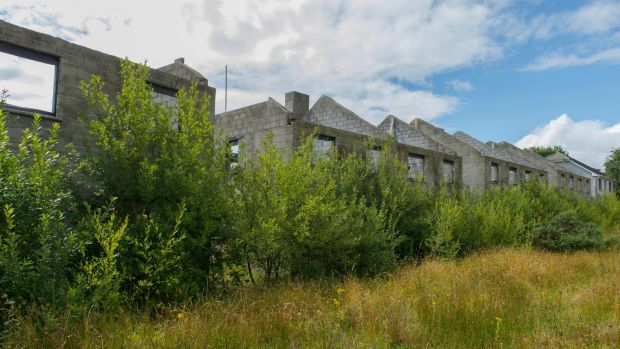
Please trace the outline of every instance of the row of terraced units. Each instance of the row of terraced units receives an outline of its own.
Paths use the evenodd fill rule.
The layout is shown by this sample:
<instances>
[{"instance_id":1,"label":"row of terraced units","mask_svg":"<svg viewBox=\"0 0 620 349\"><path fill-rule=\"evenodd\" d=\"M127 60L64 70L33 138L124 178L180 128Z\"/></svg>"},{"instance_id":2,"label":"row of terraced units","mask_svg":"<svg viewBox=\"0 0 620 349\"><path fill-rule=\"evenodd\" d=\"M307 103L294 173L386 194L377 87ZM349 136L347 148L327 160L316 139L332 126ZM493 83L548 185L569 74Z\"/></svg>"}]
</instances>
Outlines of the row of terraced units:
<instances>
[{"instance_id":1,"label":"row of terraced units","mask_svg":"<svg viewBox=\"0 0 620 349\"><path fill-rule=\"evenodd\" d=\"M281 105L273 97L261 103L216 115L215 124L229 140L233 154L242 150L255 155L265 134L271 132L276 145L286 153L296 148L301 140L314 132L314 150L317 155L325 154L334 147L341 153L359 152L371 157L380 150L376 145L389 137L395 141L399 158L405 163L411 180L421 181L429 186L443 183L480 192L493 186L512 185L534 180L547 183L561 190L572 191L585 196L590 194L591 179L580 173L565 168L528 150L522 150L506 142L491 142L483 143L473 137L462 132L451 134L418 118L408 123L390 114L377 127L329 97L323 95L310 107L309 96L292 90L285 95L285 105Z\"/></svg>"},{"instance_id":2,"label":"row of terraced units","mask_svg":"<svg viewBox=\"0 0 620 349\"><path fill-rule=\"evenodd\" d=\"M343 154L357 152L370 157L376 157L384 140L390 137L394 137L399 158L407 165L409 177L413 181L420 181L429 186L437 185L443 183L460 187L462 183L462 159L454 152L431 139L394 116L388 116L379 126L375 126L326 95L321 97L309 108L309 96L298 92L293 91L286 93L284 107L271 97L264 102L216 115L214 124L230 142L232 152L245 151L254 155L259 148L264 137L268 132L272 132L274 143L285 153L292 151L308 136L314 134L314 151L317 156L325 154L334 148Z\"/></svg>"}]
</instances>

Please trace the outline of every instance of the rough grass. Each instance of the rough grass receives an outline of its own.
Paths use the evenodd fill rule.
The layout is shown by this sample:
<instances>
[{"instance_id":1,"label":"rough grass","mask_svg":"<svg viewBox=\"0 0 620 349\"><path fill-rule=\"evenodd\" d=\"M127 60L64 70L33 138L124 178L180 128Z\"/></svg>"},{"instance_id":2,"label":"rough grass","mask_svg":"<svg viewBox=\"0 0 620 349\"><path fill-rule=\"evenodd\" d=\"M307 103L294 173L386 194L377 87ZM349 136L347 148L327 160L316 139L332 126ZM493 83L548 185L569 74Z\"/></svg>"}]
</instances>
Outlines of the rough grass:
<instances>
[{"instance_id":1,"label":"rough grass","mask_svg":"<svg viewBox=\"0 0 620 349\"><path fill-rule=\"evenodd\" d=\"M419 266L407 266L392 276L379 280L348 280L343 282L305 283L289 283L267 289L242 288L223 300L203 300L182 309L166 308L150 314L121 313L105 317L98 315L79 319L50 319L45 325L36 325L26 316L16 316L12 321L14 329L5 343L8 347L127 348L161 347L170 348L415 348L426 347L457 348L581 348L585 347L608 348L620 346L620 252L556 254L524 250L507 249L472 256L455 262L429 261Z\"/></svg>"}]
</instances>

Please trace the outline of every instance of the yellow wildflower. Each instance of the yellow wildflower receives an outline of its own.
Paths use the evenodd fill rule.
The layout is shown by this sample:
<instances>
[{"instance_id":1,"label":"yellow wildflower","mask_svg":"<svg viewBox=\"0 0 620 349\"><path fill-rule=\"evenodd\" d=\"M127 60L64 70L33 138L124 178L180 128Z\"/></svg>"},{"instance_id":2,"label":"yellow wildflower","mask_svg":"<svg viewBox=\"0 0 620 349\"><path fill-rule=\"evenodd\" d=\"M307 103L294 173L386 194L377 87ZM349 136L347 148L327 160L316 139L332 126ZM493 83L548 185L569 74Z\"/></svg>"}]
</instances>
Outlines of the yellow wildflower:
<instances>
[{"instance_id":1,"label":"yellow wildflower","mask_svg":"<svg viewBox=\"0 0 620 349\"><path fill-rule=\"evenodd\" d=\"M183 319L184 315L183 313L178 313L177 315L177 319L179 320Z\"/></svg>"}]
</instances>

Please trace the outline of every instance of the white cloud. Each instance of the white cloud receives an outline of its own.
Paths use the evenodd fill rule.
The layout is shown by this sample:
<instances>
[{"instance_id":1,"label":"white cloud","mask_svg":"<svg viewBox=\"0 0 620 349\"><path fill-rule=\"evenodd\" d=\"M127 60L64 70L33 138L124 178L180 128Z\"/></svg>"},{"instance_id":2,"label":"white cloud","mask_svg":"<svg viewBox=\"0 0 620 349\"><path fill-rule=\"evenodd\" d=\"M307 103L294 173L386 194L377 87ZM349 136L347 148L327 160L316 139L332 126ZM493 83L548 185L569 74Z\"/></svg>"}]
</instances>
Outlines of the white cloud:
<instances>
[{"instance_id":1,"label":"white cloud","mask_svg":"<svg viewBox=\"0 0 620 349\"><path fill-rule=\"evenodd\" d=\"M613 149L620 147L620 123L608 126L604 122L597 120L589 120L575 121L567 115L563 114L545 125L538 127L519 140L516 145L522 148L534 146L548 146L559 145L565 148L571 156L583 162L596 168L603 168L605 159Z\"/></svg>"},{"instance_id":2,"label":"white cloud","mask_svg":"<svg viewBox=\"0 0 620 349\"><path fill-rule=\"evenodd\" d=\"M601 63L616 63L620 61L620 47L614 47L620 37L620 2L616 1L601 0L589 2L574 10L544 15L539 15L529 20L523 20L512 15L503 16L505 36L521 43L531 39L547 41L554 38L569 35L576 36L577 40L571 40L572 44L550 54L546 54L538 57L521 69L523 71L542 71L552 69L559 69ZM578 40L584 38L597 38L598 47L589 40Z\"/></svg>"},{"instance_id":3,"label":"white cloud","mask_svg":"<svg viewBox=\"0 0 620 349\"><path fill-rule=\"evenodd\" d=\"M598 63L616 63L620 62L620 47L605 50L586 56L579 56L572 54L566 55L558 54L554 54L537 58L535 61L529 64L522 69L524 71L541 71L546 70L588 65Z\"/></svg>"},{"instance_id":4,"label":"white cloud","mask_svg":"<svg viewBox=\"0 0 620 349\"><path fill-rule=\"evenodd\" d=\"M4 17L10 22L63 37L85 46L138 61L147 58L152 66L162 66L183 55L188 64L198 69L219 89L216 104L218 112L223 110L223 67L229 65L229 109L264 100L270 95L276 97L291 89L308 93L315 99L321 94L330 95L363 116L376 121L380 111L385 115L391 113L407 119L413 115L429 119L450 113L457 107L458 99L452 96L438 95L429 90L416 90L391 82L397 79L418 83L435 74L501 57L501 48L494 40L495 15L501 9L500 5L472 0L430 1L393 0L387 7L381 0L306 1L264 0L231 1L214 0L178 2L162 1L136 2L116 0L89 2L88 6L75 6L75 1L10 0L4 7Z\"/></svg>"},{"instance_id":5,"label":"white cloud","mask_svg":"<svg viewBox=\"0 0 620 349\"><path fill-rule=\"evenodd\" d=\"M505 36L518 42L523 42L532 39L547 40L557 36L568 34L574 34L583 36L607 34L620 28L620 3L616 1L600 0L588 2L584 5L576 9L547 14L540 13L530 18L525 18L521 12L511 12L503 13L495 19L502 24L499 28Z\"/></svg>"},{"instance_id":6,"label":"white cloud","mask_svg":"<svg viewBox=\"0 0 620 349\"><path fill-rule=\"evenodd\" d=\"M475 88L470 82L469 82L456 79L456 80L449 81L447 84L455 91L458 92L470 92L476 89Z\"/></svg>"}]
</instances>

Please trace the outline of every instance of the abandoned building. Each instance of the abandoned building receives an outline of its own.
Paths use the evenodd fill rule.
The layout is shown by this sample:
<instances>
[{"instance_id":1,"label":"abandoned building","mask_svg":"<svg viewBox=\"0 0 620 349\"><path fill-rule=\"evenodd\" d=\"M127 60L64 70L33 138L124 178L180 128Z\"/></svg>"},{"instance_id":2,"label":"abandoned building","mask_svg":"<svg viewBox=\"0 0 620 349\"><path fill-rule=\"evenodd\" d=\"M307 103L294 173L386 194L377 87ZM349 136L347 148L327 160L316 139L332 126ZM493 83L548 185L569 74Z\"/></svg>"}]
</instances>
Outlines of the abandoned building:
<instances>
[{"instance_id":1,"label":"abandoned building","mask_svg":"<svg viewBox=\"0 0 620 349\"><path fill-rule=\"evenodd\" d=\"M388 117L379 127L373 125L329 97L325 96L320 97L313 106L309 109L309 96L292 90L285 95L285 107L272 98L264 102L235 110L215 115L215 124L230 141L234 150L238 151L238 144L244 143L247 153L254 154L266 132L272 132L275 145L284 150L294 149L304 137L311 134L316 127L318 133L314 141L314 150L316 155L325 154L332 148L336 148L339 152L348 153L355 151L374 157L379 150L368 146L368 139L373 140L378 143L389 135L395 136L397 152L402 161L408 164L409 175L412 180L420 180L429 185L438 184L442 181L451 184L460 185L462 164L460 158L453 152L412 129L404 122L392 116Z\"/></svg>"},{"instance_id":2,"label":"abandoned building","mask_svg":"<svg viewBox=\"0 0 620 349\"><path fill-rule=\"evenodd\" d=\"M590 179L579 176L579 173L572 172L565 169L553 162L530 150L523 150L507 142L501 142L496 145L518 156L520 156L536 164L547 172L547 180L550 185L567 191L575 190L575 186L571 187L571 183L575 182L575 177L577 177L577 184L579 184L579 180L585 181L586 186L584 186L578 191L583 195L589 195L589 191L586 187L590 184ZM572 181L569 179L573 177Z\"/></svg>"},{"instance_id":3,"label":"abandoned building","mask_svg":"<svg viewBox=\"0 0 620 349\"><path fill-rule=\"evenodd\" d=\"M433 140L395 116L389 115L378 126L381 130L393 137L397 144L400 159L407 164L410 178L415 179L420 175L425 183L437 185L441 183L458 185L460 187L462 184L462 159L452 150Z\"/></svg>"},{"instance_id":4,"label":"abandoned building","mask_svg":"<svg viewBox=\"0 0 620 349\"><path fill-rule=\"evenodd\" d=\"M8 118L9 136L15 143L23 130L31 125L32 117L35 113L41 115L41 126L44 130L51 128L52 123L61 123L59 138L61 142L75 144L78 148L85 141L86 125L77 118L86 114L88 107L80 89L80 82L89 80L93 74L101 76L105 82L104 92L112 96L120 90L121 84L119 74L120 58L77 45L55 37L23 28L0 20L0 61L4 69L17 72L13 78L3 78L3 86L10 90L5 109ZM176 92L183 87L189 87L195 82L201 91L215 98L215 88L208 86L208 80L184 63L183 59L178 59L174 63L158 69L150 69L149 82L153 88L153 96L156 100L169 104L175 104ZM39 101L28 96L33 94L33 87L45 88ZM34 81L31 85L20 84L19 73ZM38 72L37 76L29 76L30 72ZM215 106L210 106L213 114Z\"/></svg>"},{"instance_id":5,"label":"abandoned building","mask_svg":"<svg viewBox=\"0 0 620 349\"><path fill-rule=\"evenodd\" d=\"M613 192L614 182L602 173L574 159L557 154L544 158L528 150L522 150L508 143L481 142L461 131L451 135L421 119L414 119L410 124L390 114L376 127L329 97L322 95L310 109L308 95L293 91L286 93L284 106L272 98L264 102L215 115L215 105L211 105L211 119L215 126L229 141L234 158L239 155L240 144L246 144L242 150L255 155L265 135L271 131L275 146L288 151L295 149L304 138L317 130L318 134L313 141L315 154L320 155L335 149L342 153L359 152L375 159L381 149L369 145L389 138L394 139L399 158L407 165L409 178L420 181L430 186L442 183L481 191L495 185L512 185L523 181L540 180L554 186L594 197ZM121 59L44 34L16 26L0 20L0 68L16 73L2 77L3 86L10 90L4 111L7 116L9 136L13 142L17 142L23 130L31 125L33 114L40 114L42 129L50 129L53 123L61 123L59 138L62 143L73 143L78 149L88 141L85 123L79 119L88 113L88 107L80 89L80 82L90 79L93 74L100 75L105 82L104 92L112 96L120 90L121 84L119 73ZM169 106L177 105L176 92L195 83L201 92L210 96L215 101L215 90L204 76L184 63L182 57L163 67L150 70L148 81L152 88L152 98ZM31 88L45 89L34 99ZM31 71L38 74L33 81Z\"/></svg>"},{"instance_id":6,"label":"abandoned building","mask_svg":"<svg viewBox=\"0 0 620 349\"><path fill-rule=\"evenodd\" d=\"M597 169L591 167L571 157L561 153L557 152L546 157L546 159L552 162L571 174L581 174L577 179L577 183L574 183L574 179L569 176L569 185L581 187L585 191L592 197L607 195L614 193L614 184L612 179ZM582 182L583 177L587 178Z\"/></svg>"}]
</instances>

